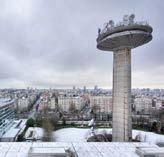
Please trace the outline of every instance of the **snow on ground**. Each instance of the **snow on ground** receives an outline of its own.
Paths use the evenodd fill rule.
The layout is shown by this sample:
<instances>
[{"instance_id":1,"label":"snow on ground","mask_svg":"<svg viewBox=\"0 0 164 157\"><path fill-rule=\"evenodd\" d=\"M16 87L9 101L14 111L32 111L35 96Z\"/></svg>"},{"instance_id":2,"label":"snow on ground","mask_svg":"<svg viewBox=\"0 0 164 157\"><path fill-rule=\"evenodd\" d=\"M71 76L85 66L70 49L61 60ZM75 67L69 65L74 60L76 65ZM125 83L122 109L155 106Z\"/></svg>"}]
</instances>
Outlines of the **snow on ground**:
<instances>
[{"instance_id":1,"label":"snow on ground","mask_svg":"<svg viewBox=\"0 0 164 157\"><path fill-rule=\"evenodd\" d=\"M136 130L133 130L133 138L135 138L138 134L140 136L140 140L143 142L149 142L155 144L162 142L164 142L164 135L157 134L152 132L148 132Z\"/></svg>"},{"instance_id":2,"label":"snow on ground","mask_svg":"<svg viewBox=\"0 0 164 157\"><path fill-rule=\"evenodd\" d=\"M54 138L56 142L81 142L79 141L83 142L86 141L87 137L88 137L89 129L85 129L73 128L64 128L66 129L61 129L54 132Z\"/></svg>"},{"instance_id":3,"label":"snow on ground","mask_svg":"<svg viewBox=\"0 0 164 157\"><path fill-rule=\"evenodd\" d=\"M86 142L89 136L90 138L91 134L91 130L90 129L74 128L64 128L66 129L61 129L54 132L54 137L55 141L60 142ZM105 132L110 133L112 132L112 129L99 129L95 130L96 135L97 134L102 134L105 130Z\"/></svg>"},{"instance_id":4,"label":"snow on ground","mask_svg":"<svg viewBox=\"0 0 164 157\"><path fill-rule=\"evenodd\" d=\"M55 142L86 142L89 136L90 138L91 134L92 136L91 129L87 128L88 129L80 128L65 128L53 132L53 138ZM152 132L148 132L137 130L133 130L132 135L134 140L138 135L138 139L142 142L149 142L153 144L158 144L156 143L164 142L164 135L157 134ZM30 134L31 131L35 132L33 136L37 139L41 139L43 135L43 130L42 128L38 128L34 127L36 128L29 128L26 133L25 137L27 138ZM97 134L104 134L104 132L105 132L109 134L113 133L111 128L107 129L108 128L104 128L100 129L96 129L95 132Z\"/></svg>"},{"instance_id":5,"label":"snow on ground","mask_svg":"<svg viewBox=\"0 0 164 157\"><path fill-rule=\"evenodd\" d=\"M91 131L90 129L74 128L64 128L66 129L61 129L54 132L54 135L53 135L56 142L86 142L87 139L90 135L91 137ZM161 135L150 132L141 131L137 130L133 130L133 139L135 139L138 134L140 141L143 142L149 142L155 144L159 142L164 142L164 135ZM112 129L98 129L94 132L96 132L96 134L103 133L105 131L107 133L112 133Z\"/></svg>"}]
</instances>

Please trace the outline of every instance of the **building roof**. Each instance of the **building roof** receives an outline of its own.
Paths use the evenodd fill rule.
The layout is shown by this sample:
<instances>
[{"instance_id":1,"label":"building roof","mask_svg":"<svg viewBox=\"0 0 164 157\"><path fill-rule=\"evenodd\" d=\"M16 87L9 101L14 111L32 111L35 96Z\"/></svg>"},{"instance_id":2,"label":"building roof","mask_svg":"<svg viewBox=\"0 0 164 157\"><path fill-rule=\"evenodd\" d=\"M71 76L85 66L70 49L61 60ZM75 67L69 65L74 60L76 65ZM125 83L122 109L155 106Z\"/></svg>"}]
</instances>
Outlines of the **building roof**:
<instances>
[{"instance_id":1,"label":"building roof","mask_svg":"<svg viewBox=\"0 0 164 157\"><path fill-rule=\"evenodd\" d=\"M24 130L26 126L26 121L28 120L25 119L20 120L14 121L12 127L11 125L11 129L10 127L5 134L1 137L1 140L8 138L14 138L19 134L21 130Z\"/></svg>"},{"instance_id":2,"label":"building roof","mask_svg":"<svg viewBox=\"0 0 164 157\"><path fill-rule=\"evenodd\" d=\"M118 143L120 142L115 143L111 142L107 143L101 142L103 143L98 143L93 142L89 143L85 142L68 143L62 142L37 142L33 143L29 142L15 142L9 143L1 142L0 145L0 157L27 157L29 152L30 148L33 149L37 148L37 150L42 148L42 152L47 153L45 152L49 151L49 148L64 148L64 150L68 150L68 149L74 152L75 152L78 157L88 157L92 156L101 157L106 157L111 155L111 156L115 157L119 156L134 157L140 157L135 153L136 147L138 147L142 146L149 148L155 149L156 148L160 148L155 145L147 143Z\"/></svg>"},{"instance_id":3,"label":"building roof","mask_svg":"<svg viewBox=\"0 0 164 157\"><path fill-rule=\"evenodd\" d=\"M13 100L9 98L0 98L0 107L3 106L13 103L15 100Z\"/></svg>"}]
</instances>

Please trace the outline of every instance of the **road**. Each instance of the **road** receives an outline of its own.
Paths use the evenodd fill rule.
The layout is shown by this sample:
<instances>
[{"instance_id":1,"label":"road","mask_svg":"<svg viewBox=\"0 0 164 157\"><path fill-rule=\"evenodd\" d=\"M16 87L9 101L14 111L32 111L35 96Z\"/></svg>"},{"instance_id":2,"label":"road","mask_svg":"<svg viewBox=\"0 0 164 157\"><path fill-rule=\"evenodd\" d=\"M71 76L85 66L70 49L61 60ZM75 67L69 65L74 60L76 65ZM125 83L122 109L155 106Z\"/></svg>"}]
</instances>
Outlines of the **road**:
<instances>
[{"instance_id":1,"label":"road","mask_svg":"<svg viewBox=\"0 0 164 157\"><path fill-rule=\"evenodd\" d=\"M38 104L40 103L40 96L37 101L35 103L31 109L29 113L28 118L32 118L35 119L35 113L37 112L37 108L36 110Z\"/></svg>"}]
</instances>

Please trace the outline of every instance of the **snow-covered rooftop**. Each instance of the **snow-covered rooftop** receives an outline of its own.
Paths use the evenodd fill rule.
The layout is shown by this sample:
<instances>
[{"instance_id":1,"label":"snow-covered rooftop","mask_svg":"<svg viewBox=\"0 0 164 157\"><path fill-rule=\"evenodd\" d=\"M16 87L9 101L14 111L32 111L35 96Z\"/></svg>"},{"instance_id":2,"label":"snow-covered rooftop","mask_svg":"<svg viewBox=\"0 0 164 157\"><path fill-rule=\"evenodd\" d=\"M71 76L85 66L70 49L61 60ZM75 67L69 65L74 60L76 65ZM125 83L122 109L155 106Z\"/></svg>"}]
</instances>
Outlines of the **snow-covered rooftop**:
<instances>
[{"instance_id":1,"label":"snow-covered rooftop","mask_svg":"<svg viewBox=\"0 0 164 157\"><path fill-rule=\"evenodd\" d=\"M21 120L15 120L13 123L13 124L1 138L2 141L6 141L7 138L15 138L18 134L19 133L23 130L24 130L26 126L26 121L28 120L24 119L19 119Z\"/></svg>"},{"instance_id":2,"label":"snow-covered rooftop","mask_svg":"<svg viewBox=\"0 0 164 157\"><path fill-rule=\"evenodd\" d=\"M88 137L92 136L92 130L88 128L63 128L65 129L60 129L56 131L53 132L53 138L52 140L56 142L87 142ZM164 143L164 135L157 134L152 132L148 132L137 130L133 130L132 133L133 139L137 139L142 142L146 142L154 144L162 143L160 142ZM28 139L29 137L30 131L34 131L34 133L33 138L37 139L41 139L43 135L43 130L44 129L35 127L33 128L29 128L26 133L25 137ZM100 129L95 129L95 134L103 134L104 132L108 134L112 134L112 129L110 128L98 128Z\"/></svg>"},{"instance_id":3,"label":"snow-covered rooftop","mask_svg":"<svg viewBox=\"0 0 164 157\"><path fill-rule=\"evenodd\" d=\"M127 143L126 142L122 143L118 142L86 142L86 140L90 133L90 129L67 128L65 129L60 129L53 133L53 137L56 142L16 142L10 143L4 142L0 142L0 157L28 157L28 154L32 149L34 153L41 152L45 154L51 152L65 152L62 150L70 150L74 152L77 156L78 157L110 157L108 156L117 157L138 157L140 156L136 153L136 149L141 148L144 152L146 149L148 153L156 152L157 153L164 152L164 148L161 148L156 145L157 142L161 142L164 141L164 136L149 132L140 131L136 130L133 130L133 138L134 138L138 135L140 135L140 139L142 142L135 143L131 142ZM98 133L102 133L105 131L104 130L108 133L111 133L112 129L110 129L99 129L95 131ZM44 132L41 128L33 128L36 132L38 136L39 134ZM54 149L54 151L50 150Z\"/></svg>"},{"instance_id":4,"label":"snow-covered rooftop","mask_svg":"<svg viewBox=\"0 0 164 157\"><path fill-rule=\"evenodd\" d=\"M15 142L9 143L1 142L0 145L0 157L27 157L28 155L29 150L33 148L37 151L42 148L42 150L45 154L47 151L47 149L52 148L50 149L54 148L58 150L57 148L60 148L65 150L69 149L75 153L78 157L110 157L108 156L117 157L140 157L135 153L136 147L137 147L141 146L153 148L158 148L158 146L148 143L115 143L111 142L107 143L101 142L103 143L97 142L98 143L92 142L93 143L81 142L68 143L64 142L41 142L43 143L38 142L34 143L28 142Z\"/></svg>"},{"instance_id":5,"label":"snow-covered rooftop","mask_svg":"<svg viewBox=\"0 0 164 157\"><path fill-rule=\"evenodd\" d=\"M86 142L89 136L91 136L91 129L73 128L64 128L66 129L62 129L55 131L53 136L56 142ZM154 144L156 144L162 142L164 143L164 135L157 134L152 132L147 132L138 130L134 130L133 129L132 134L134 140L136 137L142 142L148 142ZM97 134L102 134L105 130L105 132L110 134L112 133L112 129L110 128L102 128L100 129L96 129L95 132Z\"/></svg>"},{"instance_id":6,"label":"snow-covered rooftop","mask_svg":"<svg viewBox=\"0 0 164 157\"><path fill-rule=\"evenodd\" d=\"M2 107L9 104L13 105L13 102L16 100L12 100L9 98L0 98L0 107Z\"/></svg>"},{"instance_id":7,"label":"snow-covered rooftop","mask_svg":"<svg viewBox=\"0 0 164 157\"><path fill-rule=\"evenodd\" d=\"M29 127L27 131L26 130L25 138L28 139L41 139L43 136L43 129L38 127Z\"/></svg>"}]
</instances>

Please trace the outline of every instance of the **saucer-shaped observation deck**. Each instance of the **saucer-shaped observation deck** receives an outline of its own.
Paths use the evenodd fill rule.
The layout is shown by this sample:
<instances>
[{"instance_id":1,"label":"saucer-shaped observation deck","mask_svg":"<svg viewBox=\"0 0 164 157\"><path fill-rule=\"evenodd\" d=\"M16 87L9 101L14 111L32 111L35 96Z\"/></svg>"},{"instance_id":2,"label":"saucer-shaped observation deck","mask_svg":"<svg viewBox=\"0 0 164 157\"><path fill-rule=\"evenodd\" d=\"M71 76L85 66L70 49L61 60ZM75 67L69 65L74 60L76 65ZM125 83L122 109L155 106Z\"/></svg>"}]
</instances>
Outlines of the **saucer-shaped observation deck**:
<instances>
[{"instance_id":1,"label":"saucer-shaped observation deck","mask_svg":"<svg viewBox=\"0 0 164 157\"><path fill-rule=\"evenodd\" d=\"M134 17L134 15L128 16L129 17L124 16L123 22L121 22L115 26L114 27L114 23L112 20L107 23L102 31L99 29L97 41L97 48L101 50L112 51L123 48L129 48L131 49L142 45L152 40L152 27L145 22L135 22L133 21Z\"/></svg>"}]
</instances>

